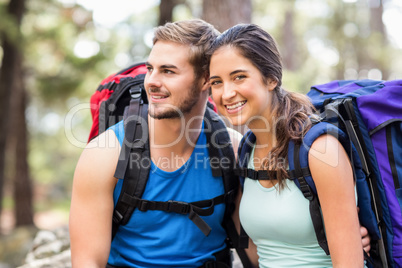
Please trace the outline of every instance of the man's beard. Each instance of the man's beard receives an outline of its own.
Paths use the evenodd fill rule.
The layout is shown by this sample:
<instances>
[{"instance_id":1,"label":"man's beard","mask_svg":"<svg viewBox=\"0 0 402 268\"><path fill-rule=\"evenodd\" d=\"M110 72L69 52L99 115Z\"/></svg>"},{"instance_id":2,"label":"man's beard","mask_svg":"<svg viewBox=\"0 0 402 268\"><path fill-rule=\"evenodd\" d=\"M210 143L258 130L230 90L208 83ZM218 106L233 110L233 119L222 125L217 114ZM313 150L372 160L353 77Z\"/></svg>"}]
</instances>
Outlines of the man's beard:
<instances>
[{"instance_id":1,"label":"man's beard","mask_svg":"<svg viewBox=\"0 0 402 268\"><path fill-rule=\"evenodd\" d=\"M199 100L200 98L200 90L196 82L194 82L187 96L182 103L179 103L177 107L173 108L166 108L166 111L155 113L155 109L150 108L149 110L149 114L152 118L157 119L173 119L180 118L182 115L190 113ZM152 104L155 105L159 105L157 104Z\"/></svg>"}]
</instances>

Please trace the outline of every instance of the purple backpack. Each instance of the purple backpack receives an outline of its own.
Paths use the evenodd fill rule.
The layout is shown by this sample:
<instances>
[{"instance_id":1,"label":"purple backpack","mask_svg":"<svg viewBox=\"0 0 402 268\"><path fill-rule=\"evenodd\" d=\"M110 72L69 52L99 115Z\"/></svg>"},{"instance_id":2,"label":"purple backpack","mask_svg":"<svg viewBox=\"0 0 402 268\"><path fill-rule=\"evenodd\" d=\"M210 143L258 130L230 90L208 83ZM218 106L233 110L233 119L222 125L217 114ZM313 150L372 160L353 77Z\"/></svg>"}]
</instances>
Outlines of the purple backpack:
<instances>
[{"instance_id":1,"label":"purple backpack","mask_svg":"<svg viewBox=\"0 0 402 268\"><path fill-rule=\"evenodd\" d=\"M310 201L310 212L318 243L326 253L330 255L325 233L316 190L308 165L308 153L313 142L322 134L329 134L335 136L344 147L350 158L354 173L358 198L359 214L360 223L367 228L371 237L371 246L370 257L365 254L368 267L402 267L402 113L402 80L389 81L358 80L354 81L335 81L325 84L313 86L308 94L320 116L303 138L302 144L291 141L288 148L289 178L295 181L305 197ZM237 167L235 173L239 175L242 183L245 177L258 180L265 180L270 179L264 170L255 171L247 168L250 153L256 140L255 136L250 130L244 136L239 146Z\"/></svg>"},{"instance_id":2,"label":"purple backpack","mask_svg":"<svg viewBox=\"0 0 402 268\"><path fill-rule=\"evenodd\" d=\"M290 145L289 154L297 157L289 157L289 164L290 170L299 170L294 177L303 177L314 194L315 189L313 181L307 172L302 169L308 168L308 150L315 139L324 132L337 136L349 154L353 165L358 197L359 217L361 224L367 228L371 236L372 242L368 265L374 267L402 267L402 121L402 80L387 81L358 80L354 81L335 81L325 84L313 86L308 94L314 105L320 113L321 122L315 125L308 132L301 146ZM299 149L299 154L295 153ZM312 217L314 222L313 212Z\"/></svg>"}]
</instances>

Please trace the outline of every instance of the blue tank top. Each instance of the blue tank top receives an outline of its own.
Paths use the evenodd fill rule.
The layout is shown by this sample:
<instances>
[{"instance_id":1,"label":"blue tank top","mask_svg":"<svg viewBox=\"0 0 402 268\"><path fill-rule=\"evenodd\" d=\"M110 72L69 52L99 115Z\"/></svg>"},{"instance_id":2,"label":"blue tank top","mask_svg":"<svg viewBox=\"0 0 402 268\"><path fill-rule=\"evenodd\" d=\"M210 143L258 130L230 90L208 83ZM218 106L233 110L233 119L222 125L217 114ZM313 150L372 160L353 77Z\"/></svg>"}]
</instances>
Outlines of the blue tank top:
<instances>
[{"instance_id":1,"label":"blue tank top","mask_svg":"<svg viewBox=\"0 0 402 268\"><path fill-rule=\"evenodd\" d=\"M108 263L115 266L144 267L197 267L209 260L215 260L213 254L225 248L226 233L222 225L224 215L225 205L220 204L215 207L215 212L211 216L202 217L212 229L209 236L205 236L199 228L185 215L160 211L151 211L141 212L137 208L134 212L127 225L121 225L112 243ZM176 171L168 172L158 168L156 164L152 162L149 178L142 198L147 200L160 201L166 201L170 200L190 202L214 198L224 193L223 181L221 177L213 177L209 162L209 154L206 145L206 137L202 125L202 129L195 148L189 160ZM121 145L124 138L124 124L120 122L111 128L115 133ZM114 200L115 206L120 193L123 180L118 180L114 193ZM160 161L159 166L163 167L164 163ZM172 154L172 160L178 159Z\"/></svg>"}]
</instances>

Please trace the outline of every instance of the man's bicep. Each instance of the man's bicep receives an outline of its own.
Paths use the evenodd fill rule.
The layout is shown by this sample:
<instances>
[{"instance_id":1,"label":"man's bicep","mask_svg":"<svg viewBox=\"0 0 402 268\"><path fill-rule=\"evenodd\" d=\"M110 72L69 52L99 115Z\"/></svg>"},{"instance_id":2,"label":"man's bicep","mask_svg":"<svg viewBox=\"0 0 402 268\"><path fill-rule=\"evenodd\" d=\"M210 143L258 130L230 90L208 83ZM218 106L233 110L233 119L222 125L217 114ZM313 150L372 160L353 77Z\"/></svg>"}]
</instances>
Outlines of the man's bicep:
<instances>
[{"instance_id":1,"label":"man's bicep","mask_svg":"<svg viewBox=\"0 0 402 268\"><path fill-rule=\"evenodd\" d=\"M113 208L113 191L116 181L113 176L117 161L119 148L107 146L92 146L89 144L82 154L78 162L74 176L72 196L70 212L70 231L72 258L73 264L79 266L84 265L106 265L107 260L109 253L111 240L111 227ZM98 139L93 142L99 142Z\"/></svg>"}]
</instances>

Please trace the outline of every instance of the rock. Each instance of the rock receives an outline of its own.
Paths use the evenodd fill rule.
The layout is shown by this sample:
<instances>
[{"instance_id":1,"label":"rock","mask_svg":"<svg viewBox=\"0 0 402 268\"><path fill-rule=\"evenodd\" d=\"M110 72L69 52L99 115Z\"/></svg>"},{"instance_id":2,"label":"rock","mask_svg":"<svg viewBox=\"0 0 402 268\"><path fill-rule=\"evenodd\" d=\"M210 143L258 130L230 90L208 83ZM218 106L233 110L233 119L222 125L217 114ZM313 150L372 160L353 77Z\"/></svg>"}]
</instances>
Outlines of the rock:
<instances>
[{"instance_id":1,"label":"rock","mask_svg":"<svg viewBox=\"0 0 402 268\"><path fill-rule=\"evenodd\" d=\"M69 234L68 230L68 226L64 226L53 230L41 230L38 232L33 240L31 248L26 256L24 265L17 267L20 268L71 268L71 259Z\"/></svg>"},{"instance_id":2,"label":"rock","mask_svg":"<svg viewBox=\"0 0 402 268\"><path fill-rule=\"evenodd\" d=\"M37 231L37 227L19 227L15 229L11 232L5 235L0 235L0 268L13 268L18 266L22 264L25 257L31 248L33 239Z\"/></svg>"},{"instance_id":3,"label":"rock","mask_svg":"<svg viewBox=\"0 0 402 268\"><path fill-rule=\"evenodd\" d=\"M28 263L22 266L18 267L19 268L71 268L71 254L69 249L68 249L56 254L49 257L38 259L32 260Z\"/></svg>"}]
</instances>

